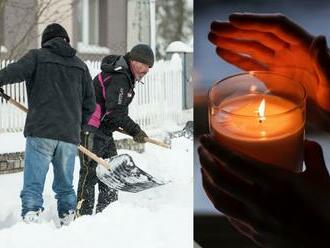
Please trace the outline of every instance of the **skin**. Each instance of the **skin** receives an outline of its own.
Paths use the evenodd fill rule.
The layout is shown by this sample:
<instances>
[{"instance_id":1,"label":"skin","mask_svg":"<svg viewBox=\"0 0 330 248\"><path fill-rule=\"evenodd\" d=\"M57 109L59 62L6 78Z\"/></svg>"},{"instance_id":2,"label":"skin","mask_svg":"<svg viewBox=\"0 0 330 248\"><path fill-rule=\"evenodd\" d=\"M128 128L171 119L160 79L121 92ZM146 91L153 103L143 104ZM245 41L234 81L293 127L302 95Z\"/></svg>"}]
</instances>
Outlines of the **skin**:
<instances>
[{"instance_id":1,"label":"skin","mask_svg":"<svg viewBox=\"0 0 330 248\"><path fill-rule=\"evenodd\" d=\"M210 135L203 135L200 140L202 145L198 148L202 170L203 186L209 198L217 209L226 215L235 228L259 245L265 247L329 247L330 243L330 196L330 178L325 165L321 147L315 142L305 141L305 159L306 170L299 174L288 171L272 165L257 161L238 153L229 150Z\"/></svg>"},{"instance_id":2,"label":"skin","mask_svg":"<svg viewBox=\"0 0 330 248\"><path fill-rule=\"evenodd\" d=\"M211 135L203 135L200 140L201 144L198 150L200 158L203 186L209 198L217 209L226 215L233 226L260 246L265 247L330 247L330 196L330 178L324 162L322 149L316 142L306 141L304 157L306 169L303 173L293 173L270 164L266 164L230 150L221 144L221 140L215 140ZM237 13L230 16L228 22L216 21L211 24L211 30L208 38L216 47L216 53L224 60L246 71L254 71L263 70L280 73L302 83L306 90L308 98L307 105L308 110L307 119L313 123L318 130L329 130L330 118L330 57L325 38L321 36L315 37L306 31L283 15L245 14Z\"/></svg>"},{"instance_id":3,"label":"skin","mask_svg":"<svg viewBox=\"0 0 330 248\"><path fill-rule=\"evenodd\" d=\"M321 36L316 37L310 34L285 16L278 14L237 14L230 15L229 22L221 21L216 21L212 22L210 32L208 38L216 47L216 53L224 60L244 70L248 71L267 70L283 74L302 83L305 87L310 100L323 110L330 112L330 85L329 81L330 77L330 58L325 37Z\"/></svg>"},{"instance_id":4,"label":"skin","mask_svg":"<svg viewBox=\"0 0 330 248\"><path fill-rule=\"evenodd\" d=\"M133 73L136 81L140 81L149 71L149 66L140 62L134 60L130 62Z\"/></svg>"}]
</instances>

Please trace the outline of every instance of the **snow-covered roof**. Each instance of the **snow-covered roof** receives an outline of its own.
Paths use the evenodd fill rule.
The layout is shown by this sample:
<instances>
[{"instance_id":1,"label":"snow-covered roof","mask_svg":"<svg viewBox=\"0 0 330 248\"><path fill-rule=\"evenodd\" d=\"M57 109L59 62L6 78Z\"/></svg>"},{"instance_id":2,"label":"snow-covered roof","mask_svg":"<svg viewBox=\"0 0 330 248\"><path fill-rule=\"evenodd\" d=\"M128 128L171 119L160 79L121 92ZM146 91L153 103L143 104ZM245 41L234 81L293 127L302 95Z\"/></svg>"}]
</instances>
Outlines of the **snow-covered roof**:
<instances>
[{"instance_id":1,"label":"snow-covered roof","mask_svg":"<svg viewBox=\"0 0 330 248\"><path fill-rule=\"evenodd\" d=\"M167 47L166 52L182 52L191 53L193 52L192 48L188 46L188 45L181 41L175 41L171 43L169 43L171 44Z\"/></svg>"}]
</instances>

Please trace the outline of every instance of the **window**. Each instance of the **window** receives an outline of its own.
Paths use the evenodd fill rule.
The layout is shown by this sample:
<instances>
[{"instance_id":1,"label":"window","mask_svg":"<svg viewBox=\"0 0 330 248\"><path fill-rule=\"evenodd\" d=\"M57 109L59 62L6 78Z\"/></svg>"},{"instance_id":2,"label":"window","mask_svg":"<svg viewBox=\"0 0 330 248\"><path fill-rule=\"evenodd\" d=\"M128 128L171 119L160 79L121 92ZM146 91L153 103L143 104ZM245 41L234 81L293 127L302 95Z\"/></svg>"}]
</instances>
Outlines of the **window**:
<instances>
[{"instance_id":1,"label":"window","mask_svg":"<svg viewBox=\"0 0 330 248\"><path fill-rule=\"evenodd\" d=\"M0 46L4 44L4 7L1 7L4 5L0 4Z\"/></svg>"},{"instance_id":2,"label":"window","mask_svg":"<svg viewBox=\"0 0 330 248\"><path fill-rule=\"evenodd\" d=\"M79 4L78 5L78 18L79 32L78 39L79 37L79 42L84 44L85 45L98 45L99 41L99 0L80 0Z\"/></svg>"},{"instance_id":3,"label":"window","mask_svg":"<svg viewBox=\"0 0 330 248\"><path fill-rule=\"evenodd\" d=\"M4 20L4 5L1 5L0 3L0 57L3 54L8 52L8 51L4 44L5 44L5 33L4 29L5 31Z\"/></svg>"}]
</instances>

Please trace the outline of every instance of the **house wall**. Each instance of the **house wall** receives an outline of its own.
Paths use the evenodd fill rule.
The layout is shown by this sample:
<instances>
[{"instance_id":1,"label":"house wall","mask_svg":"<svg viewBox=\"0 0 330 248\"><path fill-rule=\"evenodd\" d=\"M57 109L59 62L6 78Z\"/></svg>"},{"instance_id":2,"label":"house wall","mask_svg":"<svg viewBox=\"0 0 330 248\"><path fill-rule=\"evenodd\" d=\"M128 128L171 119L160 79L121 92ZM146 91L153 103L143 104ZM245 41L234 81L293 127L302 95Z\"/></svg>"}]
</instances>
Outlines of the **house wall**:
<instances>
[{"instance_id":1,"label":"house wall","mask_svg":"<svg viewBox=\"0 0 330 248\"><path fill-rule=\"evenodd\" d=\"M77 21L79 0L26 0L19 2L16 0L9 0L5 10L5 14L0 16L0 44L2 39L5 46L10 50L15 47L18 41L24 34L28 33L28 43L22 45L23 54L30 49L40 47L42 33L46 26L51 23L56 22L65 27L70 37L72 47L77 48L79 29L78 21ZM109 48L111 54L124 54L138 43L145 43L150 44L150 25L149 20L150 12L150 8L149 0L99 0L99 46ZM106 54L94 53L78 53L82 59L101 59ZM1 36L1 18L3 18L3 34L6 35ZM39 10L43 10L38 19ZM0 54L0 58L7 58L2 54Z\"/></svg>"},{"instance_id":2,"label":"house wall","mask_svg":"<svg viewBox=\"0 0 330 248\"><path fill-rule=\"evenodd\" d=\"M36 10L37 0L25 0L20 2L13 0L8 0L6 4L4 9L3 20L3 43L8 50L11 51L15 49L14 57L19 58L29 49L37 47L37 42L36 38L38 34L37 33L37 29ZM11 55L10 52L6 54L2 54L2 58ZM24 41L21 40L25 37Z\"/></svg>"},{"instance_id":3,"label":"house wall","mask_svg":"<svg viewBox=\"0 0 330 248\"><path fill-rule=\"evenodd\" d=\"M108 0L107 9L107 14L105 14L107 17L107 21L106 19L107 25L106 40L107 44L106 45L110 48L112 53L117 54L125 54L127 50L126 42L127 36L127 1L125 0L120 1L116 0Z\"/></svg>"},{"instance_id":4,"label":"house wall","mask_svg":"<svg viewBox=\"0 0 330 248\"><path fill-rule=\"evenodd\" d=\"M74 41L74 26L73 17L74 19L73 10L77 1L75 0L51 0L49 5L47 8L39 18L38 33L39 34L38 39L38 44L42 43L41 42L41 37L42 33L46 26L54 22L58 23L64 27L68 33L71 40ZM47 1L43 0L38 0L39 8L44 8ZM75 44L72 41L71 44Z\"/></svg>"},{"instance_id":5,"label":"house wall","mask_svg":"<svg viewBox=\"0 0 330 248\"><path fill-rule=\"evenodd\" d=\"M127 49L129 50L138 43L142 43L149 44L149 46L151 42L150 37L150 0L128 0L127 13L128 13L127 20Z\"/></svg>"}]
</instances>

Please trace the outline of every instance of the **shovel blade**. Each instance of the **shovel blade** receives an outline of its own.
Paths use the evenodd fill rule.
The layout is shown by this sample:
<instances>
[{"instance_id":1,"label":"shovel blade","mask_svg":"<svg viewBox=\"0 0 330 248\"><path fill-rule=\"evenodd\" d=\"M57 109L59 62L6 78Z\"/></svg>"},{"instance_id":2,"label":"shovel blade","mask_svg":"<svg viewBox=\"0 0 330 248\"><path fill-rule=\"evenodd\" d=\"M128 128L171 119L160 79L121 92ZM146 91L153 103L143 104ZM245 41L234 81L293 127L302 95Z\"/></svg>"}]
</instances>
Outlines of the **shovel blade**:
<instances>
[{"instance_id":1,"label":"shovel blade","mask_svg":"<svg viewBox=\"0 0 330 248\"><path fill-rule=\"evenodd\" d=\"M110 169L105 168L104 166L99 164L96 169L96 174L100 181L101 181L109 187L113 189L134 193L159 186L164 185L165 183L155 178L138 167L135 164L133 160L130 155L126 154L115 156L110 159L109 164Z\"/></svg>"}]
</instances>

